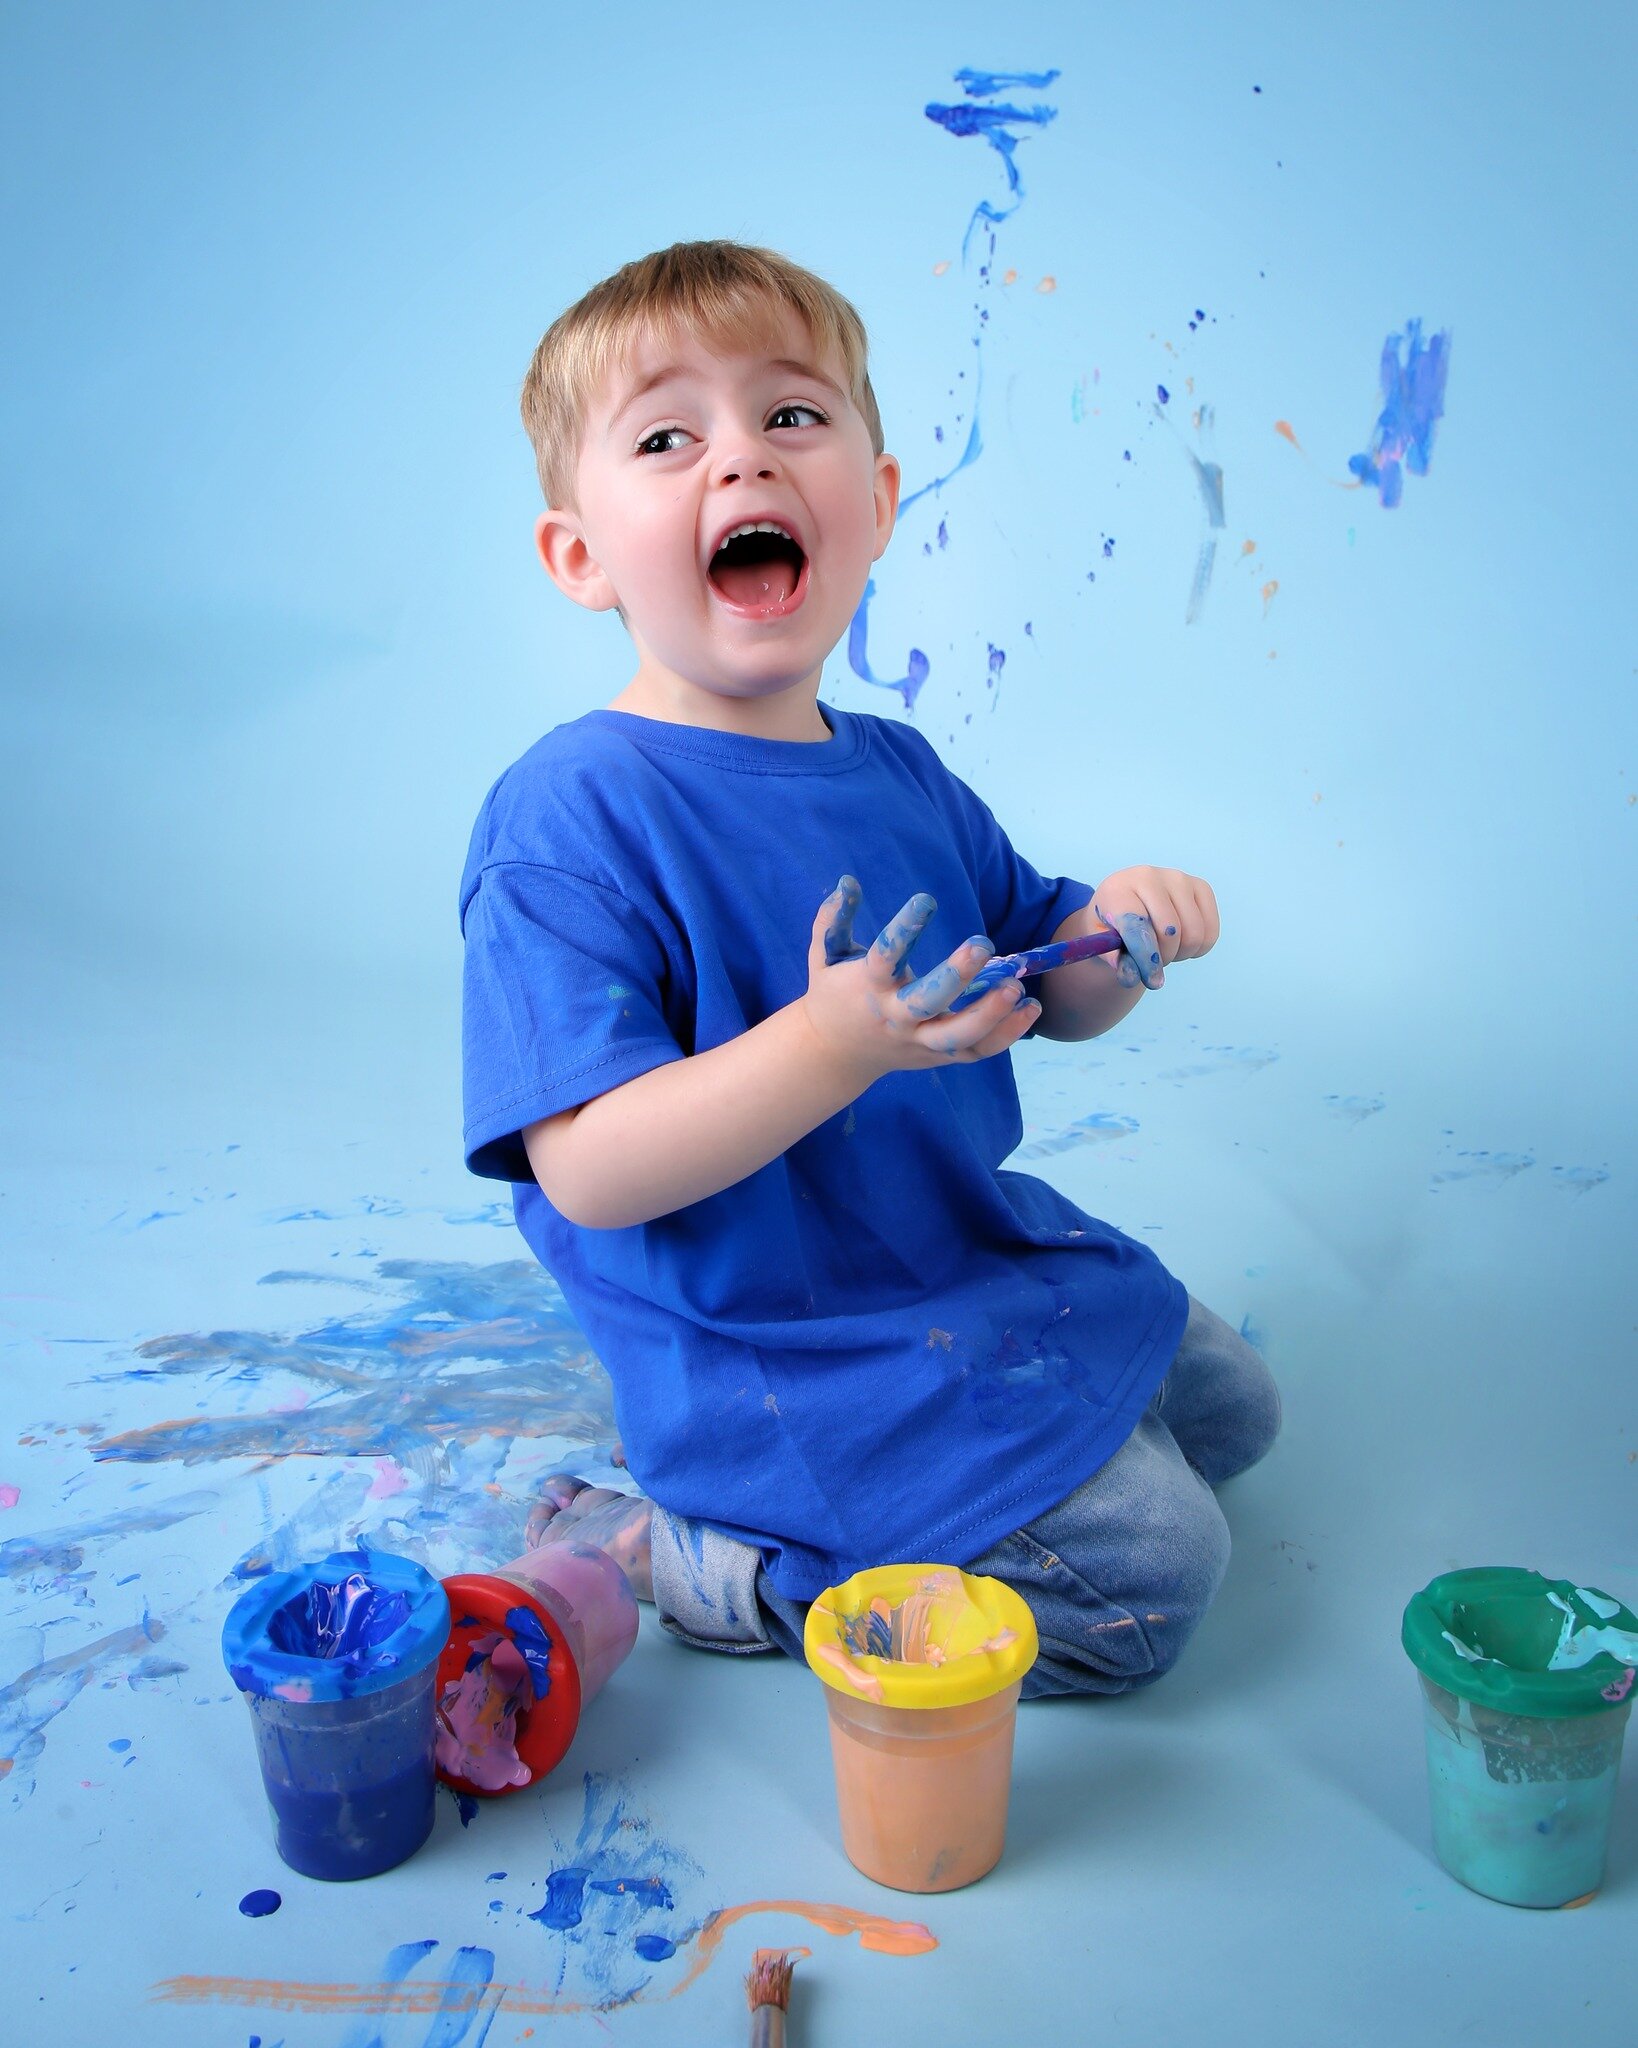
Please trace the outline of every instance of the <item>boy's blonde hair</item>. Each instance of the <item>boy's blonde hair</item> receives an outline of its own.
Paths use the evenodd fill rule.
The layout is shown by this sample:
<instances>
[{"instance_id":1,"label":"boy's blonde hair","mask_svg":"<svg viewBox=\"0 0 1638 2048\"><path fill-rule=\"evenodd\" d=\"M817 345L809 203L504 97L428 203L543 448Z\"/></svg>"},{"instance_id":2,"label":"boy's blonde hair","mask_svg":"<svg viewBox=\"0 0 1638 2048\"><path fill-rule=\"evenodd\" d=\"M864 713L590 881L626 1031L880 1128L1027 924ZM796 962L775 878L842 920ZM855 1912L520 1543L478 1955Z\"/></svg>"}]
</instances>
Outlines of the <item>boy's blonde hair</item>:
<instances>
[{"instance_id":1,"label":"boy's blonde hair","mask_svg":"<svg viewBox=\"0 0 1638 2048\"><path fill-rule=\"evenodd\" d=\"M537 472L549 508L575 508L575 473L590 406L609 372L646 339L665 347L685 332L716 353L777 345L774 323L784 308L800 317L821 357L843 365L843 381L869 429L875 455L885 450L881 418L867 372L868 340L855 306L826 282L773 250L724 240L680 242L627 264L585 294L554 321L536 347L520 393L521 418L535 451Z\"/></svg>"}]
</instances>

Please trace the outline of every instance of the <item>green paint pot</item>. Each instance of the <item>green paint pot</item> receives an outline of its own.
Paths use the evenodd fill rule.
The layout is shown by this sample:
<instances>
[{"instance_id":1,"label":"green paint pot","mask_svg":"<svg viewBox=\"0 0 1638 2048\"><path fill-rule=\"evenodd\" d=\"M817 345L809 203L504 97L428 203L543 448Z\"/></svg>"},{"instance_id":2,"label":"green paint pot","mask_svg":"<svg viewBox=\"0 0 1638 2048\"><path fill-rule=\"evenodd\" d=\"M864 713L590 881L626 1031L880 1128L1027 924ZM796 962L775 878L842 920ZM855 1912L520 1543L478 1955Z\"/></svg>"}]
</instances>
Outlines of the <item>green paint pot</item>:
<instances>
[{"instance_id":1,"label":"green paint pot","mask_svg":"<svg viewBox=\"0 0 1638 2048\"><path fill-rule=\"evenodd\" d=\"M1401 1642L1421 1675L1433 1838L1439 1861L1460 1882L1485 1896L1519 1906L1558 1907L1583 1903L1603 1882L1622 1745L1638 1668L1638 1617L1604 1593L1522 1569L1497 1567L1450 1572L1435 1579L1407 1604Z\"/></svg>"}]
</instances>

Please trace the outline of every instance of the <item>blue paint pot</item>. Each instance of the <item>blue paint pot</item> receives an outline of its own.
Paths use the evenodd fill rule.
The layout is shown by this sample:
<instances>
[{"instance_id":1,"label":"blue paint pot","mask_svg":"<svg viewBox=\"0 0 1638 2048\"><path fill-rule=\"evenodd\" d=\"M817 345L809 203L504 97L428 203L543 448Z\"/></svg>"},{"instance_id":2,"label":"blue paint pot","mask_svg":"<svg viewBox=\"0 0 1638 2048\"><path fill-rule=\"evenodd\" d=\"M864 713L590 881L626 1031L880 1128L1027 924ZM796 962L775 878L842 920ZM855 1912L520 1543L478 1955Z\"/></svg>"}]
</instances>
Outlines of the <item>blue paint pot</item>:
<instances>
[{"instance_id":1,"label":"blue paint pot","mask_svg":"<svg viewBox=\"0 0 1638 2048\"><path fill-rule=\"evenodd\" d=\"M250 1712L278 1853L291 1868L315 1878L352 1879L375 1875L404 1861L428 1838L434 1818L435 1675L449 1628L449 1605L439 1581L408 1559L355 1549L258 1580L234 1605L223 1628L223 1659Z\"/></svg>"}]
</instances>

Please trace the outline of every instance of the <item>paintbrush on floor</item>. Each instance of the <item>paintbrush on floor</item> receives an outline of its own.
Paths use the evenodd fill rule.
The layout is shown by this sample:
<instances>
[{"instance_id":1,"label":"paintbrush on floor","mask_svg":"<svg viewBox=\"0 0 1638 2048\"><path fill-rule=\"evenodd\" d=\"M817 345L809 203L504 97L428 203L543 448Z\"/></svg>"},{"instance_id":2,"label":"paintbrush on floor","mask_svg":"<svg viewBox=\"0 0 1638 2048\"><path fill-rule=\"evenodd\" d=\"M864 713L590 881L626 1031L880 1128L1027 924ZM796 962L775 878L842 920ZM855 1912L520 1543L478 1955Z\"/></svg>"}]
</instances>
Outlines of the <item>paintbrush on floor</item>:
<instances>
[{"instance_id":1,"label":"paintbrush on floor","mask_svg":"<svg viewBox=\"0 0 1638 2048\"><path fill-rule=\"evenodd\" d=\"M753 1966L745 1981L747 1997L752 2016L750 2048L785 2048L785 2025L793 1967L793 1960L783 1950L757 1950L753 1958Z\"/></svg>"}]
</instances>

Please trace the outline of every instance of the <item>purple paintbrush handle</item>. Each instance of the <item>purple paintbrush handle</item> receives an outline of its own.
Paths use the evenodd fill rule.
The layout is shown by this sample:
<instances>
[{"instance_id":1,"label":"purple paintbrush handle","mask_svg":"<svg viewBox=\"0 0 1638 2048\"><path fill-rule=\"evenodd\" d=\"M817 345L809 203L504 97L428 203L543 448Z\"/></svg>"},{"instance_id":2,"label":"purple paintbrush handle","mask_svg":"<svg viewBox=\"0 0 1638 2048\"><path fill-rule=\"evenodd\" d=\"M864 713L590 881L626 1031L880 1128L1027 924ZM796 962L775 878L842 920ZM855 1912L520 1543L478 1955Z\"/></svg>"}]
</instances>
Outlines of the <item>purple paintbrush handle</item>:
<instances>
[{"instance_id":1,"label":"purple paintbrush handle","mask_svg":"<svg viewBox=\"0 0 1638 2048\"><path fill-rule=\"evenodd\" d=\"M949 1005L949 1012L955 1013L975 1002L1005 980L1017 979L1056 968L1087 957L1119 950L1121 942L1118 932L1107 930L992 959L974 976L968 988Z\"/></svg>"}]
</instances>

